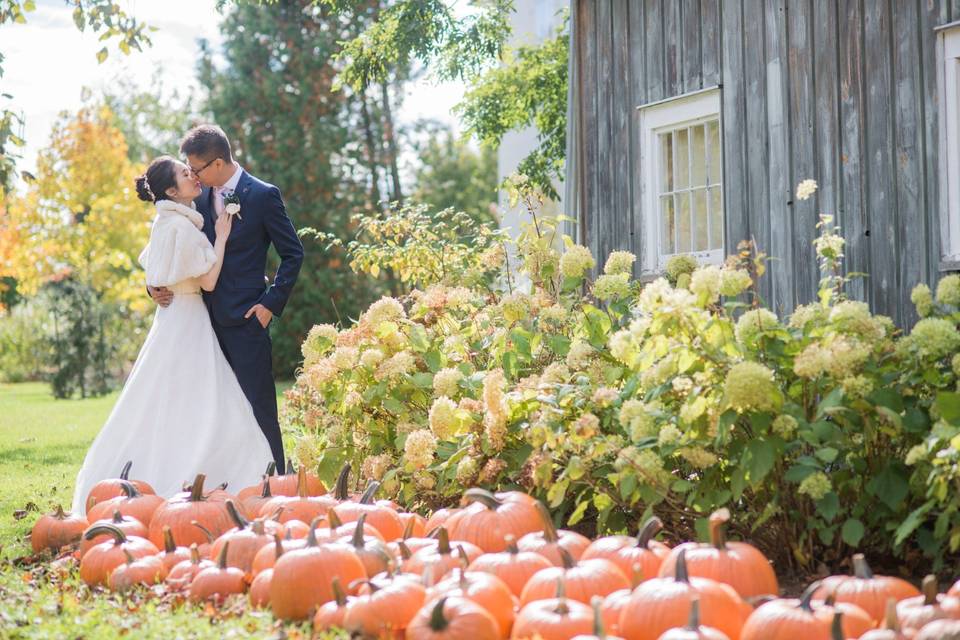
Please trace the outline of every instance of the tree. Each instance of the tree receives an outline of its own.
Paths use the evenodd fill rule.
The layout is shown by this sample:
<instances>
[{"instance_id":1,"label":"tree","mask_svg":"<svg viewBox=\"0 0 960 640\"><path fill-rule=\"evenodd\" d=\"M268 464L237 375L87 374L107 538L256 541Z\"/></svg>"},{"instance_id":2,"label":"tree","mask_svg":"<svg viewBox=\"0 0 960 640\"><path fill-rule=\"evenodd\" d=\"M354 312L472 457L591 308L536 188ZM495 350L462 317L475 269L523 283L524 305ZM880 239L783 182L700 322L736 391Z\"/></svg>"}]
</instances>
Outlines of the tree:
<instances>
[{"instance_id":1,"label":"tree","mask_svg":"<svg viewBox=\"0 0 960 640\"><path fill-rule=\"evenodd\" d=\"M415 176L415 190L411 197L415 202L427 204L433 210L438 211L449 208L464 212L477 222L496 226L497 220L493 212L496 208L497 190L497 160L495 148L486 146L477 151L471 148L466 140L458 137L448 128L432 130L426 142L419 149L419 164Z\"/></svg>"},{"instance_id":2,"label":"tree","mask_svg":"<svg viewBox=\"0 0 960 640\"><path fill-rule=\"evenodd\" d=\"M230 137L241 164L251 172L279 186L294 224L346 238L353 224L350 217L355 210L376 207L374 195L388 192L377 176L383 177L384 140L381 110L372 95L333 91L338 42L356 31L357 25L308 0L261 6L239 4L231 8L222 21L224 68L215 69L208 55L201 63L200 80L209 90L208 109ZM300 344L310 327L317 322L335 322L355 317L377 293L380 286L351 272L339 247L322 248L305 237L306 256L292 302L273 330L275 369L280 375L290 375L301 359Z\"/></svg>"}]
</instances>

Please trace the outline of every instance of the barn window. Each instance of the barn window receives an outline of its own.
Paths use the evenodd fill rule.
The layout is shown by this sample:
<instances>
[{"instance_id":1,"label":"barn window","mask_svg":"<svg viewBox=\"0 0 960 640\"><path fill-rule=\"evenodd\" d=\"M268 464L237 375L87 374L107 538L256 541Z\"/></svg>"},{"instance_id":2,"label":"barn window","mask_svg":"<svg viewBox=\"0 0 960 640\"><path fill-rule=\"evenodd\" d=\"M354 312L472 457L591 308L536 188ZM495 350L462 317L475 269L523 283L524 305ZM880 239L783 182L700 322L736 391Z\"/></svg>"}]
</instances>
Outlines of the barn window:
<instances>
[{"instance_id":1,"label":"barn window","mask_svg":"<svg viewBox=\"0 0 960 640\"><path fill-rule=\"evenodd\" d=\"M940 111L940 174L942 261L943 268L953 270L960 268L960 24L956 22L941 28L938 32L937 48L938 68L938 86Z\"/></svg>"},{"instance_id":2,"label":"barn window","mask_svg":"<svg viewBox=\"0 0 960 640\"><path fill-rule=\"evenodd\" d=\"M724 221L722 183L722 157L719 89L711 89L640 107L641 119L643 182L641 187L644 205L642 209L644 234L642 269L649 274L660 273L670 257L677 254L692 254L703 263L721 263L724 257Z\"/></svg>"}]
</instances>

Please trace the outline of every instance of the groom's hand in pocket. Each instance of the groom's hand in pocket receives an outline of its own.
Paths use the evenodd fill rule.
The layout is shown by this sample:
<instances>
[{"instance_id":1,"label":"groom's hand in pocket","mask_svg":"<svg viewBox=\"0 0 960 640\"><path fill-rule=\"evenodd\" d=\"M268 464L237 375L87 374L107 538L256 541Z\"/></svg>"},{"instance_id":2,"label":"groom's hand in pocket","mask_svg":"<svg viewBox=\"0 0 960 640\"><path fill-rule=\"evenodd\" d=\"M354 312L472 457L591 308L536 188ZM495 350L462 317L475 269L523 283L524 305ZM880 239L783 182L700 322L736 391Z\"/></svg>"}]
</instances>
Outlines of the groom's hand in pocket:
<instances>
[{"instance_id":1,"label":"groom's hand in pocket","mask_svg":"<svg viewBox=\"0 0 960 640\"><path fill-rule=\"evenodd\" d=\"M174 295L172 291L165 287L152 287L148 285L147 290L152 299L161 307L168 307L172 301Z\"/></svg>"},{"instance_id":2,"label":"groom's hand in pocket","mask_svg":"<svg viewBox=\"0 0 960 640\"><path fill-rule=\"evenodd\" d=\"M244 316L248 320L252 315L256 315L258 321L264 329L266 328L271 320L273 315L271 311L263 305L258 303L249 309Z\"/></svg>"}]
</instances>

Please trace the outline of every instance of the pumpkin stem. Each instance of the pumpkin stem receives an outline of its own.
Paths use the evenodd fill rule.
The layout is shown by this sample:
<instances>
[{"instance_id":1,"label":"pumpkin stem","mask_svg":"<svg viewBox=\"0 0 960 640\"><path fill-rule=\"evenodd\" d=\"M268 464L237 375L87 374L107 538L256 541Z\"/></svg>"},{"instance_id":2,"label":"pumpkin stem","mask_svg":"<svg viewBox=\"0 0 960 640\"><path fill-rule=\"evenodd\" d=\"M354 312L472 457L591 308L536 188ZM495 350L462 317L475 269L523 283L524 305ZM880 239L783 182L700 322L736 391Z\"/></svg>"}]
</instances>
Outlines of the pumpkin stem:
<instances>
[{"instance_id":1,"label":"pumpkin stem","mask_svg":"<svg viewBox=\"0 0 960 640\"><path fill-rule=\"evenodd\" d=\"M653 516L644 523L639 531L637 539L637 547L644 549L648 548L649 544L654 538L663 528L663 523L658 517Z\"/></svg>"},{"instance_id":2,"label":"pumpkin stem","mask_svg":"<svg viewBox=\"0 0 960 640\"><path fill-rule=\"evenodd\" d=\"M677 556L675 567L675 580L679 582L689 583L689 577L686 559L686 549L681 549Z\"/></svg>"},{"instance_id":3,"label":"pumpkin stem","mask_svg":"<svg viewBox=\"0 0 960 640\"><path fill-rule=\"evenodd\" d=\"M573 569L576 565L576 561L574 560L572 556L567 549L561 547L557 547L558 551L561 557L564 569L567 570Z\"/></svg>"},{"instance_id":4,"label":"pumpkin stem","mask_svg":"<svg viewBox=\"0 0 960 640\"><path fill-rule=\"evenodd\" d=\"M235 504L232 499L226 499L225 504L226 508L231 518L236 525L238 529L243 529L248 527L249 523L238 511Z\"/></svg>"},{"instance_id":5,"label":"pumpkin stem","mask_svg":"<svg viewBox=\"0 0 960 640\"><path fill-rule=\"evenodd\" d=\"M414 518L411 518L406 521L401 540L406 540L412 537L414 526Z\"/></svg>"},{"instance_id":6,"label":"pumpkin stem","mask_svg":"<svg viewBox=\"0 0 960 640\"><path fill-rule=\"evenodd\" d=\"M375 480L371 480L364 492L360 498L358 503L367 505L372 504L374 496L380 487L380 482Z\"/></svg>"},{"instance_id":7,"label":"pumpkin stem","mask_svg":"<svg viewBox=\"0 0 960 640\"><path fill-rule=\"evenodd\" d=\"M118 544L127 542L127 537L123 530L113 524L105 523L104 524L94 525L88 528L83 535L85 540L91 540L101 534L106 534L112 537L115 544Z\"/></svg>"},{"instance_id":8,"label":"pumpkin stem","mask_svg":"<svg viewBox=\"0 0 960 640\"><path fill-rule=\"evenodd\" d=\"M306 468L302 465L297 472L297 493L300 498L307 498L307 483Z\"/></svg>"},{"instance_id":9,"label":"pumpkin stem","mask_svg":"<svg viewBox=\"0 0 960 640\"><path fill-rule=\"evenodd\" d=\"M349 462L344 464L339 474L335 483L335 487L334 496L337 500L344 501L349 499L349 477L351 470L351 466Z\"/></svg>"},{"instance_id":10,"label":"pumpkin stem","mask_svg":"<svg viewBox=\"0 0 960 640\"><path fill-rule=\"evenodd\" d=\"M126 547L121 547L121 550L125 556L127 564L133 564L136 560Z\"/></svg>"},{"instance_id":11,"label":"pumpkin stem","mask_svg":"<svg viewBox=\"0 0 960 640\"><path fill-rule=\"evenodd\" d=\"M60 504L56 504L56 509L52 515L55 519L60 520L66 519L67 515Z\"/></svg>"},{"instance_id":12,"label":"pumpkin stem","mask_svg":"<svg viewBox=\"0 0 960 640\"><path fill-rule=\"evenodd\" d=\"M461 503L466 505L475 502L479 502L491 510L497 510L503 503L492 493L483 489L477 488L472 488L464 492Z\"/></svg>"},{"instance_id":13,"label":"pumpkin stem","mask_svg":"<svg viewBox=\"0 0 960 640\"><path fill-rule=\"evenodd\" d=\"M438 532L438 552L443 555L448 555L451 553L451 549L449 541L449 534L446 528L441 526Z\"/></svg>"},{"instance_id":14,"label":"pumpkin stem","mask_svg":"<svg viewBox=\"0 0 960 640\"><path fill-rule=\"evenodd\" d=\"M205 474L200 473L196 476L191 489L190 496L190 501L192 502L201 501L205 499L203 495L203 486L205 479Z\"/></svg>"},{"instance_id":15,"label":"pumpkin stem","mask_svg":"<svg viewBox=\"0 0 960 640\"><path fill-rule=\"evenodd\" d=\"M335 529L343 525L342 521L336 512L334 508L328 509L327 519L331 530Z\"/></svg>"},{"instance_id":16,"label":"pumpkin stem","mask_svg":"<svg viewBox=\"0 0 960 640\"><path fill-rule=\"evenodd\" d=\"M130 470L132 466L132 460L128 460L124 465L121 470L119 478L122 480L128 480Z\"/></svg>"},{"instance_id":17,"label":"pumpkin stem","mask_svg":"<svg viewBox=\"0 0 960 640\"><path fill-rule=\"evenodd\" d=\"M171 528L167 525L163 525L162 529L164 541L164 551L167 553L172 553L176 551L176 547Z\"/></svg>"},{"instance_id":18,"label":"pumpkin stem","mask_svg":"<svg viewBox=\"0 0 960 640\"><path fill-rule=\"evenodd\" d=\"M691 631L698 632L700 625L700 601L699 597L694 597L691 602L691 606L687 629Z\"/></svg>"},{"instance_id":19,"label":"pumpkin stem","mask_svg":"<svg viewBox=\"0 0 960 640\"><path fill-rule=\"evenodd\" d=\"M726 529L730 519L730 513L728 508L721 508L712 513L709 518L709 535L711 545L719 549L725 549L727 540Z\"/></svg>"},{"instance_id":20,"label":"pumpkin stem","mask_svg":"<svg viewBox=\"0 0 960 640\"><path fill-rule=\"evenodd\" d=\"M122 491L128 499L138 497L142 495L135 485L125 480L121 480L119 483Z\"/></svg>"},{"instance_id":21,"label":"pumpkin stem","mask_svg":"<svg viewBox=\"0 0 960 640\"><path fill-rule=\"evenodd\" d=\"M422 575L422 583L425 588L430 589L434 586L435 582L434 575L435 571L434 570L435 568L433 564L428 564L424 569Z\"/></svg>"},{"instance_id":22,"label":"pumpkin stem","mask_svg":"<svg viewBox=\"0 0 960 640\"><path fill-rule=\"evenodd\" d=\"M322 516L316 516L311 522L309 527L309 531L306 539L307 541L306 543L308 547L314 547L318 546L318 542L316 536L316 529L319 525L323 518Z\"/></svg>"},{"instance_id":23,"label":"pumpkin stem","mask_svg":"<svg viewBox=\"0 0 960 640\"><path fill-rule=\"evenodd\" d=\"M816 581L808 586L801 596L799 607L806 612L811 613L813 612L812 601L814 595L821 585L821 581Z\"/></svg>"},{"instance_id":24,"label":"pumpkin stem","mask_svg":"<svg viewBox=\"0 0 960 640\"><path fill-rule=\"evenodd\" d=\"M208 540L208 543L212 544L215 540L215 536L213 536L212 532L202 524L196 520L192 520L190 524L200 529L204 533Z\"/></svg>"},{"instance_id":25,"label":"pumpkin stem","mask_svg":"<svg viewBox=\"0 0 960 640\"><path fill-rule=\"evenodd\" d=\"M356 522L356 526L354 532L351 542L354 547L358 549L363 549L365 542L364 530L367 514L365 513L360 515L360 516Z\"/></svg>"},{"instance_id":26,"label":"pumpkin stem","mask_svg":"<svg viewBox=\"0 0 960 640\"><path fill-rule=\"evenodd\" d=\"M190 547L191 559L191 563L195 565L200 563L201 560L198 547L196 543L192 543Z\"/></svg>"},{"instance_id":27,"label":"pumpkin stem","mask_svg":"<svg viewBox=\"0 0 960 640\"><path fill-rule=\"evenodd\" d=\"M844 640L844 636L842 626L842 620L843 614L839 611L834 614L831 629L831 640Z\"/></svg>"},{"instance_id":28,"label":"pumpkin stem","mask_svg":"<svg viewBox=\"0 0 960 640\"><path fill-rule=\"evenodd\" d=\"M899 632L901 629L897 613L897 602L895 598L889 598L887 601L885 611L885 619L884 628L892 631Z\"/></svg>"},{"instance_id":29,"label":"pumpkin stem","mask_svg":"<svg viewBox=\"0 0 960 640\"><path fill-rule=\"evenodd\" d=\"M407 560L412 557L412 553L408 546L402 540L397 542L398 549L399 549L402 560Z\"/></svg>"},{"instance_id":30,"label":"pumpkin stem","mask_svg":"<svg viewBox=\"0 0 960 640\"><path fill-rule=\"evenodd\" d=\"M853 564L854 576L861 579L873 579L874 575L864 555L865 554L855 554L852 559Z\"/></svg>"},{"instance_id":31,"label":"pumpkin stem","mask_svg":"<svg viewBox=\"0 0 960 640\"><path fill-rule=\"evenodd\" d=\"M922 582L921 589L924 596L924 605L928 606L937 604L937 597L939 589L938 581L935 575L926 575Z\"/></svg>"},{"instance_id":32,"label":"pumpkin stem","mask_svg":"<svg viewBox=\"0 0 960 640\"><path fill-rule=\"evenodd\" d=\"M516 538L512 534L508 534L504 536L506 548L509 553L513 555L518 555L519 551Z\"/></svg>"},{"instance_id":33,"label":"pumpkin stem","mask_svg":"<svg viewBox=\"0 0 960 640\"><path fill-rule=\"evenodd\" d=\"M565 581L562 576L557 579L556 597L559 601L554 612L565 617L569 612L569 606L566 601L565 586Z\"/></svg>"},{"instance_id":34,"label":"pumpkin stem","mask_svg":"<svg viewBox=\"0 0 960 640\"><path fill-rule=\"evenodd\" d=\"M347 601L346 596L339 578L338 576L334 576L332 580L332 590L334 595L334 599L338 607L344 607Z\"/></svg>"},{"instance_id":35,"label":"pumpkin stem","mask_svg":"<svg viewBox=\"0 0 960 640\"><path fill-rule=\"evenodd\" d=\"M265 534L264 521L262 518L258 518L251 523L250 524L250 528L257 536L261 536Z\"/></svg>"},{"instance_id":36,"label":"pumpkin stem","mask_svg":"<svg viewBox=\"0 0 960 640\"><path fill-rule=\"evenodd\" d=\"M272 492L270 486L270 475L265 475L264 477L262 489L260 497L263 498L268 498L272 497Z\"/></svg>"},{"instance_id":37,"label":"pumpkin stem","mask_svg":"<svg viewBox=\"0 0 960 640\"><path fill-rule=\"evenodd\" d=\"M269 477L270 476L274 476L276 473L276 462L272 460L268 463L265 471L265 475Z\"/></svg>"},{"instance_id":38,"label":"pumpkin stem","mask_svg":"<svg viewBox=\"0 0 960 640\"><path fill-rule=\"evenodd\" d=\"M601 606L604 599L599 596L593 596L591 599L591 606L593 610L594 617L593 622L593 632L598 640L606 640L606 634L601 611Z\"/></svg>"},{"instance_id":39,"label":"pumpkin stem","mask_svg":"<svg viewBox=\"0 0 960 640\"><path fill-rule=\"evenodd\" d=\"M217 566L221 571L227 568L226 562L229 544L229 540L224 540L223 545L220 550L217 561Z\"/></svg>"},{"instance_id":40,"label":"pumpkin stem","mask_svg":"<svg viewBox=\"0 0 960 640\"><path fill-rule=\"evenodd\" d=\"M282 543L283 539L278 531L275 535L275 559L279 558L284 552Z\"/></svg>"},{"instance_id":41,"label":"pumpkin stem","mask_svg":"<svg viewBox=\"0 0 960 640\"><path fill-rule=\"evenodd\" d=\"M444 631L449 626L449 622L446 619L444 613L444 607L447 600L446 596L438 600L431 613L429 624L431 630L437 633Z\"/></svg>"},{"instance_id":42,"label":"pumpkin stem","mask_svg":"<svg viewBox=\"0 0 960 640\"><path fill-rule=\"evenodd\" d=\"M556 543L559 541L559 537L551 515L545 506L540 500L535 501L535 505L543 524L543 537L546 542L551 543Z\"/></svg>"},{"instance_id":43,"label":"pumpkin stem","mask_svg":"<svg viewBox=\"0 0 960 640\"><path fill-rule=\"evenodd\" d=\"M120 509L115 509L113 513L112 520L112 522L118 524L123 522L123 516L119 510Z\"/></svg>"}]
</instances>

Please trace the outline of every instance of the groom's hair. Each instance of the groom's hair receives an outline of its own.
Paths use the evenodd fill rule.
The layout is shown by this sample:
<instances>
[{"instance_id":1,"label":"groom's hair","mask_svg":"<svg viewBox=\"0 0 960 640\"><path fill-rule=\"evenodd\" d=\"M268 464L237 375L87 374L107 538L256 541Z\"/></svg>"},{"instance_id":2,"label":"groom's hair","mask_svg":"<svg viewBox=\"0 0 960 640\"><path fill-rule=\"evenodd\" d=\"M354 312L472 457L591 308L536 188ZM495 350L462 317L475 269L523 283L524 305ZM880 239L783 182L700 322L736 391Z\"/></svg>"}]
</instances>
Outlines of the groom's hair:
<instances>
[{"instance_id":1,"label":"groom's hair","mask_svg":"<svg viewBox=\"0 0 960 640\"><path fill-rule=\"evenodd\" d=\"M209 160L219 157L228 162L232 162L232 155L229 141L225 133L220 127L210 124L203 124L190 129L183 138L180 145L180 152L185 155L190 155Z\"/></svg>"}]
</instances>

